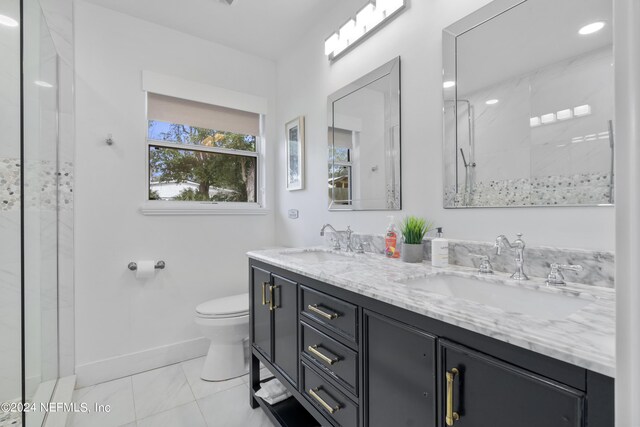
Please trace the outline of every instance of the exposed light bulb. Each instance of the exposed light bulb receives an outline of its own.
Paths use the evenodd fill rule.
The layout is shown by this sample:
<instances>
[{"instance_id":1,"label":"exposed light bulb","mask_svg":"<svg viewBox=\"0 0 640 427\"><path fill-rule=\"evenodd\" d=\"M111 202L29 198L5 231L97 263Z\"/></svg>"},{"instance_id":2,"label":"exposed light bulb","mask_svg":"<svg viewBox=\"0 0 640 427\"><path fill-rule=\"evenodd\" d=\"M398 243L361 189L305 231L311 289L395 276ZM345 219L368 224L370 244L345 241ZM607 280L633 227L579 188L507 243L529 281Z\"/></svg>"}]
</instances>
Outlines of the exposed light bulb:
<instances>
[{"instance_id":1,"label":"exposed light bulb","mask_svg":"<svg viewBox=\"0 0 640 427\"><path fill-rule=\"evenodd\" d=\"M325 55L330 55L335 50L338 45L338 41L339 37L338 33L333 33L330 37L325 40Z\"/></svg>"},{"instance_id":2,"label":"exposed light bulb","mask_svg":"<svg viewBox=\"0 0 640 427\"><path fill-rule=\"evenodd\" d=\"M376 0L376 8L384 12L385 16L389 16L394 12L399 9L404 5L404 0Z\"/></svg>"},{"instance_id":3,"label":"exposed light bulb","mask_svg":"<svg viewBox=\"0 0 640 427\"><path fill-rule=\"evenodd\" d=\"M354 19L350 19L340 28L339 32L339 36L341 40L346 40L348 44L354 41L354 37L356 32L356 23Z\"/></svg>"}]
</instances>

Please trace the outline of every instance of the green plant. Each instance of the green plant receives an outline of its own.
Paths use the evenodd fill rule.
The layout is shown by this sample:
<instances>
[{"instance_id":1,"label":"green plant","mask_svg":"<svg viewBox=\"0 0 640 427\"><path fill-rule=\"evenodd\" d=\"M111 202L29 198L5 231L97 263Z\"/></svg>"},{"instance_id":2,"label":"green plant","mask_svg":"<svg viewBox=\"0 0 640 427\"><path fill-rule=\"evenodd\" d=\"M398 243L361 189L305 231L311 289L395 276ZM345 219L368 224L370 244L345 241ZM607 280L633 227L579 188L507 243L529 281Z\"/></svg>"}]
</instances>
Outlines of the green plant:
<instances>
[{"instance_id":1,"label":"green plant","mask_svg":"<svg viewBox=\"0 0 640 427\"><path fill-rule=\"evenodd\" d=\"M433 228L433 224L427 221L423 218L419 218L415 216L406 216L401 223L401 232L404 239L404 243L409 244L421 244L425 234Z\"/></svg>"}]
</instances>

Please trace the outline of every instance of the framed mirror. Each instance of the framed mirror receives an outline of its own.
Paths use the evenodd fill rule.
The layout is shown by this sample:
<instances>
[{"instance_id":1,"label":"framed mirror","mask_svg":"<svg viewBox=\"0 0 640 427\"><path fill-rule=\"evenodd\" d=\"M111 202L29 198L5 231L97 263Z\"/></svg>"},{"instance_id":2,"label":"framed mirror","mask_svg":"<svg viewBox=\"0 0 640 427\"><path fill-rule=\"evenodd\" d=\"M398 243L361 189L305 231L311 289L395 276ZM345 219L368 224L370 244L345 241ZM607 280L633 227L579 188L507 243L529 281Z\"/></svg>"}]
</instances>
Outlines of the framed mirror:
<instances>
[{"instance_id":1,"label":"framed mirror","mask_svg":"<svg viewBox=\"0 0 640 427\"><path fill-rule=\"evenodd\" d=\"M611 206L614 202L613 152L614 148L613 122L614 116L612 0L496 0L445 29L443 33L444 208L548 206Z\"/></svg>"},{"instance_id":2,"label":"framed mirror","mask_svg":"<svg viewBox=\"0 0 640 427\"><path fill-rule=\"evenodd\" d=\"M334 93L328 97L328 190L330 210L401 210L400 105L400 58L398 57Z\"/></svg>"}]
</instances>

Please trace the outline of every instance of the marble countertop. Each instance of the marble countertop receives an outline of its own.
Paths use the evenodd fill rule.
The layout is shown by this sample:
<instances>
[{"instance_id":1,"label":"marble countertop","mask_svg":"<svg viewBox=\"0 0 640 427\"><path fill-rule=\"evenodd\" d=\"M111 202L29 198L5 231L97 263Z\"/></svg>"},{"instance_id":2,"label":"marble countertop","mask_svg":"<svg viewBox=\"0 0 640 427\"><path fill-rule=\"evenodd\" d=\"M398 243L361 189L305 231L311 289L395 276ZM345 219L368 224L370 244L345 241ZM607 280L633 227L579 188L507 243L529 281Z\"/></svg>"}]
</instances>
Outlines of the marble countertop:
<instances>
[{"instance_id":1,"label":"marble countertop","mask_svg":"<svg viewBox=\"0 0 640 427\"><path fill-rule=\"evenodd\" d=\"M607 288L570 283L562 287L547 287L542 279L536 278L523 282L512 280L507 274L479 275L476 269L458 266L450 266L445 269L432 267L429 263L411 264L372 253L360 254L340 252L344 256L319 255L295 256L305 252L336 253L325 247L304 248L277 248L248 252L248 257L417 313L579 366L615 378L615 290ZM518 312L513 312L465 299L442 295L432 291L425 285L418 286L403 282L443 273L463 277L470 277L506 286L520 287L539 292L558 294L587 301L586 305L567 316L552 320Z\"/></svg>"}]
</instances>

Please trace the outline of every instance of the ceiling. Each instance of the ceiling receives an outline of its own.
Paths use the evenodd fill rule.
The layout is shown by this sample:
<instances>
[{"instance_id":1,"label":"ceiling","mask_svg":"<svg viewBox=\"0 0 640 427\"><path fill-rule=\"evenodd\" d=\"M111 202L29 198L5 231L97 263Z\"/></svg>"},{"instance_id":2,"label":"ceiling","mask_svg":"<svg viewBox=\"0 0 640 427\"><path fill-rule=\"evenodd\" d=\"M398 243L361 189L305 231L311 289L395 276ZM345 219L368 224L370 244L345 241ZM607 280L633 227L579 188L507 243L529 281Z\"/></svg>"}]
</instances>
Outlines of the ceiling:
<instances>
[{"instance_id":1,"label":"ceiling","mask_svg":"<svg viewBox=\"0 0 640 427\"><path fill-rule=\"evenodd\" d=\"M235 0L231 6L219 0L87 0L88 2L208 40L252 54L273 60L277 59L300 39L308 29L310 23L316 23L335 6L345 0Z\"/></svg>"}]
</instances>

